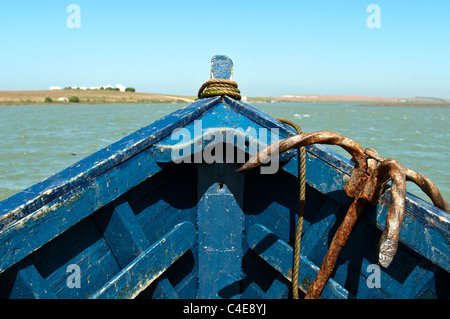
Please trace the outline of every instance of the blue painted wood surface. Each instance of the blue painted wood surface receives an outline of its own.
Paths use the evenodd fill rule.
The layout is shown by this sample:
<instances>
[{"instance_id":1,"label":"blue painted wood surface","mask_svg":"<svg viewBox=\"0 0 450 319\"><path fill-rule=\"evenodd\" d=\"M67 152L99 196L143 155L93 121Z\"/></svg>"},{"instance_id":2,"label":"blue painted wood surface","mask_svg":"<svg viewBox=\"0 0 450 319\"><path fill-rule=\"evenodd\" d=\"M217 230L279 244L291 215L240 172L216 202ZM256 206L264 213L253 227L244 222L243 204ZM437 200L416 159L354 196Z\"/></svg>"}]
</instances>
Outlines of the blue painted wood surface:
<instances>
[{"instance_id":1,"label":"blue painted wood surface","mask_svg":"<svg viewBox=\"0 0 450 319\"><path fill-rule=\"evenodd\" d=\"M217 55L212 58L211 63L211 74L210 78L213 79L221 79L232 80L233 70L233 64L232 60L228 57L223 55Z\"/></svg>"},{"instance_id":2,"label":"blue painted wood surface","mask_svg":"<svg viewBox=\"0 0 450 319\"><path fill-rule=\"evenodd\" d=\"M277 236L264 226L259 224L253 224L248 232L247 239L250 247L269 264L290 281L292 281L292 270L293 250L291 246L284 241L278 238ZM320 269L302 255L300 257L300 268L302 269L301 276L299 276L299 285L303 290L307 290L309 284L313 281L319 270ZM335 281L336 280L330 279L326 285L322 294L323 298L344 299L351 298L347 290Z\"/></svg>"},{"instance_id":3,"label":"blue painted wood surface","mask_svg":"<svg viewBox=\"0 0 450 319\"><path fill-rule=\"evenodd\" d=\"M95 220L102 233L103 237L107 240L108 244L116 259L120 267L123 268L144 252L149 245L148 241L128 202L124 202L115 207L111 213L105 210L107 216L98 214L97 213Z\"/></svg>"},{"instance_id":4,"label":"blue painted wood surface","mask_svg":"<svg viewBox=\"0 0 450 319\"><path fill-rule=\"evenodd\" d=\"M199 298L220 298L221 291L228 288L229 296L237 299L240 295L240 286L235 284L241 280L241 262L243 254L242 243L242 236L236 236L243 233L243 193L244 175L233 177L228 173L240 167L234 164L212 164L200 164L198 170L198 188L200 197L198 204L199 266L199 273L209 275L211 280L202 280L199 284Z\"/></svg>"},{"instance_id":5,"label":"blue painted wood surface","mask_svg":"<svg viewBox=\"0 0 450 319\"><path fill-rule=\"evenodd\" d=\"M298 208L298 155L296 151L283 155L277 174L262 174L257 169L244 174L236 173L237 163L207 163L201 155L223 146L225 154L232 151L247 156L252 152L248 129L255 129L260 140L259 129L279 129L274 138L285 138L294 134L292 129L245 103L226 97L222 100L218 97L197 101L145 127L20 193L0 203L0 298L287 298L291 296L292 252ZM336 269L322 296L326 298L448 298L450 286L449 215L412 195L407 196L405 219L401 233L398 253L389 269L381 269L380 288L370 288L367 284L370 266L377 263L377 245L384 226L390 194L387 190L376 207L367 207L339 258ZM353 166L351 162L324 146L308 146L307 151L307 194L301 253L300 288L306 290L317 272L332 237L352 200L343 191ZM170 152L179 145L180 139L173 139L171 134L175 128L185 128L192 138L185 141L185 159L199 155L200 162L191 161L174 164ZM231 71L213 77L231 77L232 67L226 58L215 58L218 69ZM76 274L69 271L75 265L79 267L80 288L74 288L67 284ZM227 133L235 133L238 128L244 129L230 141L211 139L212 135L227 137ZM201 120L203 126L196 136L195 120Z\"/></svg>"},{"instance_id":6,"label":"blue painted wood surface","mask_svg":"<svg viewBox=\"0 0 450 319\"><path fill-rule=\"evenodd\" d=\"M60 172L41 182L36 184L13 196L0 202L0 230L5 228L10 224L20 219L25 217L30 213L58 198L62 195L67 193L84 183L99 176L120 163L124 162L129 158L136 154L141 152L160 139L171 134L174 129L183 126L199 117L207 110L215 105L220 100L220 96L196 101L192 103L184 108L172 113L149 125L136 131L117 142L97 152L74 164Z\"/></svg>"},{"instance_id":7,"label":"blue painted wood surface","mask_svg":"<svg viewBox=\"0 0 450 319\"><path fill-rule=\"evenodd\" d=\"M11 292L11 298L18 299L55 299L56 297L49 285L41 276L34 266L35 265L31 265L27 267L22 269L17 273L17 277Z\"/></svg>"},{"instance_id":8,"label":"blue painted wood surface","mask_svg":"<svg viewBox=\"0 0 450 319\"><path fill-rule=\"evenodd\" d=\"M195 243L196 232L194 227L190 222L185 222L175 226L172 230L135 259L126 267L121 270L114 278L90 297L93 299L118 299L133 298L143 290L157 278Z\"/></svg>"}]
</instances>

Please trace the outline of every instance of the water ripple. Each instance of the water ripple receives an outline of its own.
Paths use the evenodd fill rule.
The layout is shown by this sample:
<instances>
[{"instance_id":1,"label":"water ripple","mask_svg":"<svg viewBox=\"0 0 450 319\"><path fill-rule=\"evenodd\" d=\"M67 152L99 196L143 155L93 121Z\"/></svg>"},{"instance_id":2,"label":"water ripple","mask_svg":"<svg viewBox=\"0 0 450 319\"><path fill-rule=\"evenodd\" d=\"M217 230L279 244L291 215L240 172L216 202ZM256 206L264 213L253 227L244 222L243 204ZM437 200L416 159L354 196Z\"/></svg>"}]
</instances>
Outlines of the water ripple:
<instances>
[{"instance_id":1,"label":"water ripple","mask_svg":"<svg viewBox=\"0 0 450 319\"><path fill-rule=\"evenodd\" d=\"M0 196L1 200L49 176L140 128L145 126L165 115L185 106L185 104L135 104L117 105L17 106L0 106ZM297 122L305 132L326 130L338 132L353 138L362 146L375 148L382 156L396 158L404 165L421 172L433 180L447 198L450 198L450 160L450 131L447 124L450 119L450 108L422 107L381 107L359 106L348 104L260 103L253 106L275 117L289 118ZM413 193L424 198L420 191L408 186ZM340 148L333 148L347 156Z\"/></svg>"}]
</instances>

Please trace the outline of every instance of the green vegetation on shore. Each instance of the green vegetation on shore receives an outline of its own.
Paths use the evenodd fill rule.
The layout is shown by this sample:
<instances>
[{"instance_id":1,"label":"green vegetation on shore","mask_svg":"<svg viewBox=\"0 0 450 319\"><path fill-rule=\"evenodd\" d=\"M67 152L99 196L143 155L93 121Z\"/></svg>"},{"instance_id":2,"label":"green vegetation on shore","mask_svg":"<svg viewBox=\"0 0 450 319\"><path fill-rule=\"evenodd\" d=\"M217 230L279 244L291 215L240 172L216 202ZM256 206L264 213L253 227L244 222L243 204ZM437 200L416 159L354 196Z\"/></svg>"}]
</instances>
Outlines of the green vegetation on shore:
<instances>
[{"instance_id":1,"label":"green vegetation on shore","mask_svg":"<svg viewBox=\"0 0 450 319\"><path fill-rule=\"evenodd\" d=\"M68 89L61 90L23 91L0 91L0 105L32 105L55 104L79 103L82 104L116 104L139 103L189 103L195 100L195 96L186 96L170 95L147 93L134 92L131 89L125 92L113 90L90 90Z\"/></svg>"}]
</instances>

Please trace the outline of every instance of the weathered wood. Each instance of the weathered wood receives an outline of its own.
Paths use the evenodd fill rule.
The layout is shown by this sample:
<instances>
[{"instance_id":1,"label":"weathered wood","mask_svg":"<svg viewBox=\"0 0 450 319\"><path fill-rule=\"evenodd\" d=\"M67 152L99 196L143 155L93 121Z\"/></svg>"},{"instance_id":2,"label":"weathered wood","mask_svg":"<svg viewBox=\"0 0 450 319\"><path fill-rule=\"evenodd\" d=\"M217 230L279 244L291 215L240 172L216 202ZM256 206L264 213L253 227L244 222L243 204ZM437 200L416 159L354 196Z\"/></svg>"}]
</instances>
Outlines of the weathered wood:
<instances>
[{"instance_id":1,"label":"weathered wood","mask_svg":"<svg viewBox=\"0 0 450 319\"><path fill-rule=\"evenodd\" d=\"M193 224L197 224L197 167L189 164L181 164L170 166L147 179L144 183L135 188L127 198L136 216L137 221L149 242L154 242L158 240L176 225L187 220Z\"/></svg>"},{"instance_id":2,"label":"weathered wood","mask_svg":"<svg viewBox=\"0 0 450 319\"><path fill-rule=\"evenodd\" d=\"M263 225L255 224L249 229L247 237L249 246L265 260L270 265L279 272L286 278L291 281L292 279L292 265L293 251L292 247L280 239ZM305 256L301 255L300 258L300 263L299 286L303 291L307 290L310 284L318 272L319 268L309 261ZM324 289L322 296L325 298L336 298L340 299L345 298L354 298L348 293L349 292L332 279L330 279Z\"/></svg>"},{"instance_id":3,"label":"weathered wood","mask_svg":"<svg viewBox=\"0 0 450 319\"><path fill-rule=\"evenodd\" d=\"M406 279L394 297L397 299L431 299L436 297L435 293L437 289L438 291L440 286L449 284L448 280L443 282L438 282L440 281L435 278L444 277L443 273L436 269L437 267L424 264L425 263L421 263L416 266Z\"/></svg>"},{"instance_id":4,"label":"weathered wood","mask_svg":"<svg viewBox=\"0 0 450 319\"><path fill-rule=\"evenodd\" d=\"M86 218L59 236L43 247L39 249L23 261L31 261L39 272L48 283L55 294L58 298L68 298L72 299L87 298L102 286L121 270L110 248L95 224L90 218ZM71 283L75 282L79 283L79 287L74 287Z\"/></svg>"},{"instance_id":5,"label":"weathered wood","mask_svg":"<svg viewBox=\"0 0 450 319\"><path fill-rule=\"evenodd\" d=\"M226 105L230 106L232 109L248 118L256 124L266 128L270 130L274 129L278 129L281 135L286 137L295 135L296 134L293 128L289 127L272 117L264 113L248 104L225 96L224 99Z\"/></svg>"},{"instance_id":6,"label":"weathered wood","mask_svg":"<svg viewBox=\"0 0 450 319\"><path fill-rule=\"evenodd\" d=\"M10 299L54 299L57 297L53 292L48 284L41 276L33 265L30 265L20 270L17 275L14 285L11 292Z\"/></svg>"},{"instance_id":7,"label":"weathered wood","mask_svg":"<svg viewBox=\"0 0 450 319\"><path fill-rule=\"evenodd\" d=\"M166 278L161 278L158 282L152 297L155 299L178 299L179 295L171 284L168 278L164 277Z\"/></svg>"},{"instance_id":8,"label":"weathered wood","mask_svg":"<svg viewBox=\"0 0 450 319\"><path fill-rule=\"evenodd\" d=\"M9 243L0 247L0 253L3 257L0 261L0 272L29 254L83 219L92 214L97 210L139 184L147 178L161 169L154 161L151 153L145 151L99 176L63 195L59 198L34 212L0 232L0 240Z\"/></svg>"},{"instance_id":9,"label":"weathered wood","mask_svg":"<svg viewBox=\"0 0 450 319\"><path fill-rule=\"evenodd\" d=\"M212 58L211 63L211 74L210 78L213 79L221 79L232 80L233 72L233 64L232 60L228 57L223 55L217 55Z\"/></svg>"},{"instance_id":10,"label":"weathered wood","mask_svg":"<svg viewBox=\"0 0 450 319\"><path fill-rule=\"evenodd\" d=\"M72 165L58 173L41 182L36 184L13 196L0 202L0 232L18 220L28 215L61 196L73 190L79 186L104 173L120 163L124 162L131 157L144 150L149 146L172 133L175 128L183 126L199 117L207 110L220 102L220 97L202 99L194 102L184 108L174 112L145 127L140 129L124 138L97 152Z\"/></svg>"},{"instance_id":11,"label":"weathered wood","mask_svg":"<svg viewBox=\"0 0 450 319\"><path fill-rule=\"evenodd\" d=\"M211 165L201 164L198 168L198 187L199 201L198 205L199 263L199 298L219 298L219 292L227 287L231 287L229 293L235 298L240 296L239 282L241 277L242 244L243 222L243 194L244 176L231 177L231 172L237 169L238 165L226 164L219 164Z\"/></svg>"},{"instance_id":12,"label":"weathered wood","mask_svg":"<svg viewBox=\"0 0 450 319\"><path fill-rule=\"evenodd\" d=\"M141 227L138 223L134 214L128 202L124 202L115 207L112 213L108 211L101 215L96 215L95 218L97 224L101 230L103 235L107 241L109 246L113 252L115 257L121 268L123 268L148 248L149 243L143 232Z\"/></svg>"},{"instance_id":13,"label":"weathered wood","mask_svg":"<svg viewBox=\"0 0 450 319\"><path fill-rule=\"evenodd\" d=\"M176 226L160 240L152 245L103 287L90 297L92 299L117 299L134 298L157 278L195 243L196 232L194 226L187 221Z\"/></svg>"},{"instance_id":14,"label":"weathered wood","mask_svg":"<svg viewBox=\"0 0 450 319\"><path fill-rule=\"evenodd\" d=\"M305 213L306 217L303 226L305 230L302 235L301 248L301 253L306 256L316 265L320 265L328 249L329 239L337 228L341 219L338 214L341 206L334 201L333 199L325 197L319 197L315 200L322 201L322 204L318 210L307 210Z\"/></svg>"},{"instance_id":15,"label":"weathered wood","mask_svg":"<svg viewBox=\"0 0 450 319\"><path fill-rule=\"evenodd\" d=\"M180 156L180 160L188 158L194 154L199 154L201 157L195 157L191 162L202 162L201 152L209 147L220 146L224 143L228 143L251 155L271 144L273 139L282 139L291 136L291 131L287 130L283 127L262 125L250 119L237 108L225 103L221 103L213 108L204 112L201 118L186 125L181 133L168 136L153 145L152 150L156 162L161 163L170 163L174 161L174 154ZM290 160L297 152L293 151L284 153L280 157L280 162L284 163ZM246 161L241 160L241 165ZM239 122L239 126L235 125Z\"/></svg>"}]
</instances>

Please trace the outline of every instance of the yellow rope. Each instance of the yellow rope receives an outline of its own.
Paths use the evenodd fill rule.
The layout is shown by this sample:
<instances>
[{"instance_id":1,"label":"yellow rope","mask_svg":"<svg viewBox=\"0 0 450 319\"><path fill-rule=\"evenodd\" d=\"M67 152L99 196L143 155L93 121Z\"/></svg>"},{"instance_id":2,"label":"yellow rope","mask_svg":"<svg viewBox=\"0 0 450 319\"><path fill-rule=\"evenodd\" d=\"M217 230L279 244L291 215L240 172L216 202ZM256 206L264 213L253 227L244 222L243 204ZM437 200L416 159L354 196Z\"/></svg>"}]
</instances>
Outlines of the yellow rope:
<instances>
[{"instance_id":1,"label":"yellow rope","mask_svg":"<svg viewBox=\"0 0 450 319\"><path fill-rule=\"evenodd\" d=\"M297 222L295 239L294 246L293 272L292 281L292 291L294 299L299 299L299 287L298 283L299 279L300 251L300 246L302 231L303 221L305 206L305 181L306 165L305 148L300 146L299 151L300 168L299 175L300 185L299 196L299 210ZM302 134L303 132L300 126L296 122L286 119L280 118L276 118L281 122L289 125L293 127L297 132L297 134Z\"/></svg>"},{"instance_id":2,"label":"yellow rope","mask_svg":"<svg viewBox=\"0 0 450 319\"><path fill-rule=\"evenodd\" d=\"M213 79L204 83L199 90L198 95L198 99L216 96L229 96L237 100L241 100L240 92L238 88L238 84L234 81L222 79Z\"/></svg>"}]
</instances>

